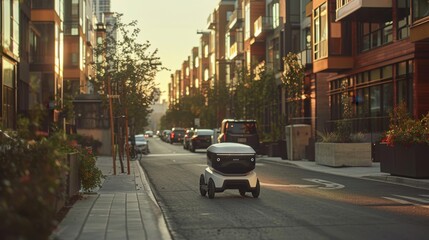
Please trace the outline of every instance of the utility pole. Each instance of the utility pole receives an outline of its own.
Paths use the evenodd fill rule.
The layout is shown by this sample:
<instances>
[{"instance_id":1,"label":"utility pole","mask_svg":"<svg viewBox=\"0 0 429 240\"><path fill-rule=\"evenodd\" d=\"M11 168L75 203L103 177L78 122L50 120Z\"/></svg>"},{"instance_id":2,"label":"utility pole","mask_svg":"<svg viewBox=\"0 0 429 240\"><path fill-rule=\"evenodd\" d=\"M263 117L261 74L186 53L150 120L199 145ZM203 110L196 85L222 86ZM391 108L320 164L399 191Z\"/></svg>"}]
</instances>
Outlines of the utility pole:
<instances>
[{"instance_id":1,"label":"utility pole","mask_svg":"<svg viewBox=\"0 0 429 240\"><path fill-rule=\"evenodd\" d=\"M128 121L128 108L126 105L125 110L125 126L126 144L126 148L127 166L127 172L129 176L130 174L130 148L128 138L129 140Z\"/></svg>"},{"instance_id":2,"label":"utility pole","mask_svg":"<svg viewBox=\"0 0 429 240\"><path fill-rule=\"evenodd\" d=\"M108 91L109 107L110 122L111 138L111 149L113 165L113 174L116 175L116 153L115 148L114 129L113 110L113 105L112 98L113 98L112 94L111 83L110 75L109 73L107 87L108 87Z\"/></svg>"}]
</instances>

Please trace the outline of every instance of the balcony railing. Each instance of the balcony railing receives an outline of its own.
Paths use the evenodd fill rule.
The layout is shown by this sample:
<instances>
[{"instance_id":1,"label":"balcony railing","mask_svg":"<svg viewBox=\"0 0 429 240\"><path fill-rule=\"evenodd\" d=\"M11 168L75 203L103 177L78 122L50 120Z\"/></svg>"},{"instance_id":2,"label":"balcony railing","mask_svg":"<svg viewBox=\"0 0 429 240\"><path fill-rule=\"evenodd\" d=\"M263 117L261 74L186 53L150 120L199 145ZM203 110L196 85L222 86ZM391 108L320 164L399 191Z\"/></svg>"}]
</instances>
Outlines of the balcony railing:
<instances>
[{"instance_id":1,"label":"balcony railing","mask_svg":"<svg viewBox=\"0 0 429 240\"><path fill-rule=\"evenodd\" d=\"M254 23L254 36L257 37L262 33L271 30L273 30L273 23L272 18L260 16Z\"/></svg>"},{"instance_id":2,"label":"balcony railing","mask_svg":"<svg viewBox=\"0 0 429 240\"><path fill-rule=\"evenodd\" d=\"M238 24L239 23L242 21L242 10L240 9L236 9L232 14L229 21L228 25L229 29L231 29L235 28Z\"/></svg>"},{"instance_id":3,"label":"balcony railing","mask_svg":"<svg viewBox=\"0 0 429 240\"><path fill-rule=\"evenodd\" d=\"M378 1L370 0L337 0L336 11L336 19L337 21L357 11L362 8L391 8L392 6L392 0L376 0Z\"/></svg>"}]
</instances>

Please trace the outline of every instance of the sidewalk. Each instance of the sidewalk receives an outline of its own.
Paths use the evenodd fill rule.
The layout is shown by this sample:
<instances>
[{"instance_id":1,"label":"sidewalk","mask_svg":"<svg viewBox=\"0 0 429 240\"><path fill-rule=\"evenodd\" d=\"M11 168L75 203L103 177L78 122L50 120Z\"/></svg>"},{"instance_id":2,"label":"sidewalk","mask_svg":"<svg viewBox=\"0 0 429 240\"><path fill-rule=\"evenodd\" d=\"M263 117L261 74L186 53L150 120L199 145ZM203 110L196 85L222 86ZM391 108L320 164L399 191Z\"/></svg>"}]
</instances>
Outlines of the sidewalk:
<instances>
[{"instance_id":1,"label":"sidewalk","mask_svg":"<svg viewBox=\"0 0 429 240\"><path fill-rule=\"evenodd\" d=\"M102 156L97 158L97 166L103 173L106 177L100 189L96 189L92 194L84 194L83 199L79 200L74 204L50 238L63 240L74 239L84 240L87 239L93 240L97 239L171 239L171 237L162 214L161 210L154 197L143 170L137 161L130 161L130 175L127 174L127 164L124 160L124 173L121 173L120 165L118 159L116 161L117 175L113 175L112 157L106 157Z\"/></svg>"},{"instance_id":2,"label":"sidewalk","mask_svg":"<svg viewBox=\"0 0 429 240\"><path fill-rule=\"evenodd\" d=\"M396 176L392 176L389 174L380 172L380 163L374 162L371 167L332 167L320 165L313 161L303 160L294 161L288 160L283 160L278 157L273 157L261 156L257 159L279 162L285 162L305 169L332 174L350 177L363 178L373 180L380 181L409 186L417 188L429 189L429 179L416 179Z\"/></svg>"}]
</instances>

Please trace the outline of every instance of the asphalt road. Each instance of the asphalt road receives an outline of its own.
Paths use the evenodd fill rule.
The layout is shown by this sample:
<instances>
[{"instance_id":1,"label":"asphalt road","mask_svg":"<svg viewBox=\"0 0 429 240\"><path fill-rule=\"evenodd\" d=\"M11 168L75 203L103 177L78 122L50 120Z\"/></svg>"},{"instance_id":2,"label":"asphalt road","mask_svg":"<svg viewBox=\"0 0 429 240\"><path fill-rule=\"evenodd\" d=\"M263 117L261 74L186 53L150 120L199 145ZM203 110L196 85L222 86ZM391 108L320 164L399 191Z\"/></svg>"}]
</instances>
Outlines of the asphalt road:
<instances>
[{"instance_id":1,"label":"asphalt road","mask_svg":"<svg viewBox=\"0 0 429 240\"><path fill-rule=\"evenodd\" d=\"M363 179L345 177L305 170L289 164L265 160L261 157L257 159L256 173L261 183L261 196L256 199L249 194L242 198L236 190L228 190L223 193L216 193L214 200L199 195L199 177L206 167L206 152L201 150L196 153L191 153L178 144L171 145L153 137L150 141L151 154L144 156L141 163L148 176L157 199L163 211L174 239L323 239L429 239L429 191Z\"/></svg>"}]
</instances>

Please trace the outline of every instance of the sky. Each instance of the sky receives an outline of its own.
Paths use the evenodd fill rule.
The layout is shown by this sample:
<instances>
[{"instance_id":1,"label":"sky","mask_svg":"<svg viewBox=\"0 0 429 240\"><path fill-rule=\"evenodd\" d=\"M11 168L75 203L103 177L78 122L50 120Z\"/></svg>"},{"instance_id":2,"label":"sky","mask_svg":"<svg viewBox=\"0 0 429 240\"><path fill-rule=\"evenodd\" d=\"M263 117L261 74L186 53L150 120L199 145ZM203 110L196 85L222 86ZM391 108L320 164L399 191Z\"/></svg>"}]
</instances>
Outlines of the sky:
<instances>
[{"instance_id":1,"label":"sky","mask_svg":"<svg viewBox=\"0 0 429 240\"><path fill-rule=\"evenodd\" d=\"M168 84L170 81L170 75L181 68L182 63L191 55L192 48L199 46L200 35L197 34L197 30L207 30L207 19L219 3L219 0L111 0L111 11L124 14L122 18L124 23L128 23L135 20L139 23L137 26L141 31L139 37L139 42L142 43L149 41L153 50L158 49L158 55L161 59L162 65L170 70L161 71L157 74L156 81L163 93L161 99L168 99Z\"/></svg>"}]
</instances>

